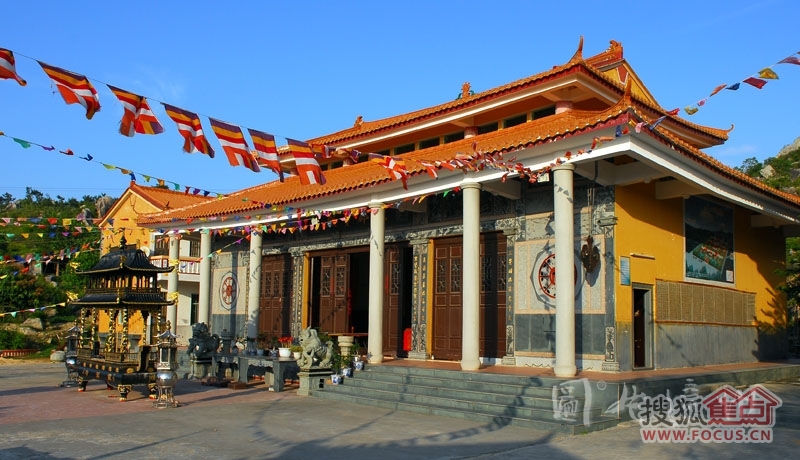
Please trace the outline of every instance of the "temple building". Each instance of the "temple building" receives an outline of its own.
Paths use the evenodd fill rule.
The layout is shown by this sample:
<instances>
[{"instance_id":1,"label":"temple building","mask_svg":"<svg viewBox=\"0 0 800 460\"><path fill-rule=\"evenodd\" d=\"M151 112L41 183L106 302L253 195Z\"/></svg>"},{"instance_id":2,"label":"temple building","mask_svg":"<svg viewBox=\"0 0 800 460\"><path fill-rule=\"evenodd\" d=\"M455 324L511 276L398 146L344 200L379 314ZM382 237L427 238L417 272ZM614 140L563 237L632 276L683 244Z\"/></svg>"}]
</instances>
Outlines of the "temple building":
<instances>
[{"instance_id":1,"label":"temple building","mask_svg":"<svg viewBox=\"0 0 800 460\"><path fill-rule=\"evenodd\" d=\"M549 70L481 92L464 83L456 100L373 122L359 117L350 128L305 141L316 149L325 184L303 185L296 173L300 162L288 148L279 149L280 162L288 177L210 200L139 216L135 223L173 239L199 239L201 257L196 321L210 324L212 332L231 331L237 336L294 335L309 325L332 335L352 335L366 347L370 362L378 363L388 356L411 359L459 361L465 371L487 365L552 367L557 376L570 377L579 369L619 371L754 361L782 356L787 312L779 272L785 262L785 237L799 234L800 198L769 187L712 158L702 150L725 143L731 130L700 126L661 106L624 58L622 44L613 41L604 52L584 58L582 41L573 57Z\"/></svg>"},{"instance_id":2,"label":"temple building","mask_svg":"<svg viewBox=\"0 0 800 460\"><path fill-rule=\"evenodd\" d=\"M119 244L122 239L126 239L126 249L140 249L148 256L151 263L160 268L177 267L173 270L158 273L156 279L158 287L173 294L174 303L166 308L180 314L172 316L175 333L184 338L191 336L191 325L196 323L196 313L198 300L200 264L201 263L199 234L182 234L180 238L171 238L159 234L151 229L137 226L136 221L140 215L164 211L209 201L214 198L174 190L161 186L147 187L132 181L127 189L105 214L99 226L102 230L102 253L106 254L119 248ZM136 318L131 318L130 329L132 334L141 334L145 326ZM105 325L105 313L100 311L101 324Z\"/></svg>"}]
</instances>

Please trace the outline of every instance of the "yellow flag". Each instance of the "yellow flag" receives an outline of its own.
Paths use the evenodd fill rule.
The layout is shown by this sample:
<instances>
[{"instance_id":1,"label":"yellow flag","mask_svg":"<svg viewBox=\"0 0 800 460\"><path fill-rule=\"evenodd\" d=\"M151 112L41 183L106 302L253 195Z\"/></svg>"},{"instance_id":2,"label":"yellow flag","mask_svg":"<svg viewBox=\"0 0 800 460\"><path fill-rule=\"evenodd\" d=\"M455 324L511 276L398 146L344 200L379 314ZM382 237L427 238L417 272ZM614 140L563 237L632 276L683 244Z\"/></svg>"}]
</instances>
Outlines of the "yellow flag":
<instances>
[{"instance_id":1,"label":"yellow flag","mask_svg":"<svg viewBox=\"0 0 800 460\"><path fill-rule=\"evenodd\" d=\"M696 113L699 109L696 107L694 107L688 106L684 108L685 112L689 115L692 115Z\"/></svg>"},{"instance_id":2,"label":"yellow flag","mask_svg":"<svg viewBox=\"0 0 800 460\"><path fill-rule=\"evenodd\" d=\"M771 68L768 67L763 69L758 73L759 77L766 79L776 79L780 78L778 76Z\"/></svg>"}]
</instances>

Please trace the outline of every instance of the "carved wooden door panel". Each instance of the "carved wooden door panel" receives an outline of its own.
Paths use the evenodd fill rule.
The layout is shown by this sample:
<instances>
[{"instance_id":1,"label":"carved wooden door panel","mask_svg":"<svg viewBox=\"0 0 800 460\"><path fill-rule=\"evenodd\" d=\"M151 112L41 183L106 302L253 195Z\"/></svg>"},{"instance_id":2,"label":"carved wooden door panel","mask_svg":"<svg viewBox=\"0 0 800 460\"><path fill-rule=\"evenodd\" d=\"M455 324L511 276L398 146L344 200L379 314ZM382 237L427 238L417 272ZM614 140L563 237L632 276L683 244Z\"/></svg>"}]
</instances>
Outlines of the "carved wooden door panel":
<instances>
[{"instance_id":1,"label":"carved wooden door panel","mask_svg":"<svg viewBox=\"0 0 800 460\"><path fill-rule=\"evenodd\" d=\"M434 244L433 344L431 352L437 359L461 360L462 318L462 278L463 274L462 237L438 239ZM506 237L501 233L481 234L480 245L480 304L479 319L480 323L479 348L480 356L485 357L499 358L505 355L506 341Z\"/></svg>"},{"instance_id":2,"label":"carved wooden door panel","mask_svg":"<svg viewBox=\"0 0 800 460\"><path fill-rule=\"evenodd\" d=\"M321 266L320 275L320 308L319 327L321 332L330 333L348 333L347 298L349 278L349 254L345 254L325 255L320 257Z\"/></svg>"},{"instance_id":3,"label":"carved wooden door panel","mask_svg":"<svg viewBox=\"0 0 800 460\"><path fill-rule=\"evenodd\" d=\"M505 355L506 347L506 283L507 261L507 240L504 234L498 233L488 233L481 235L480 256L480 357L501 358Z\"/></svg>"},{"instance_id":4,"label":"carved wooden door panel","mask_svg":"<svg viewBox=\"0 0 800 460\"><path fill-rule=\"evenodd\" d=\"M405 356L406 354L403 348L403 334L405 328L410 327L411 291L410 249L402 245L397 244L387 245L385 249L384 285L383 344L384 354L388 356Z\"/></svg>"},{"instance_id":5,"label":"carved wooden door panel","mask_svg":"<svg viewBox=\"0 0 800 460\"><path fill-rule=\"evenodd\" d=\"M434 248L433 326L432 346L431 353L436 359L461 360L462 312L462 237L437 239Z\"/></svg>"},{"instance_id":6,"label":"carved wooden door panel","mask_svg":"<svg viewBox=\"0 0 800 460\"><path fill-rule=\"evenodd\" d=\"M291 294L291 259L289 255L273 255L263 257L261 269L261 288L259 306L259 333L265 334L268 338L286 336L290 334Z\"/></svg>"}]
</instances>

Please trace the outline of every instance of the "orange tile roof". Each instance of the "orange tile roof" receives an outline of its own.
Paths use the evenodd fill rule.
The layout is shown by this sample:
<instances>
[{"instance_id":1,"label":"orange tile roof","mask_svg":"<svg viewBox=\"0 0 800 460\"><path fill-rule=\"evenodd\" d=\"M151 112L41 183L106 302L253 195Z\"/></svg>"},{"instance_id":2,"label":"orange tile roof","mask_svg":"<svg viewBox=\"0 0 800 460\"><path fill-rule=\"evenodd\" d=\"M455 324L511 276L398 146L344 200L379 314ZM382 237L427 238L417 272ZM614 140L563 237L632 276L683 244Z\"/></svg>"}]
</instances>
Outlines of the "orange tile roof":
<instances>
[{"instance_id":1,"label":"orange tile roof","mask_svg":"<svg viewBox=\"0 0 800 460\"><path fill-rule=\"evenodd\" d=\"M209 201L214 198L184 192L171 190L159 187L143 186L135 182L131 182L129 189L160 209L174 209L192 205Z\"/></svg>"},{"instance_id":2,"label":"orange tile roof","mask_svg":"<svg viewBox=\"0 0 800 460\"><path fill-rule=\"evenodd\" d=\"M796 206L800 206L800 196L789 193L773 188L766 184L745 174L738 170L726 165L700 150L695 148L668 131L657 127L656 130L659 135L664 136L659 140L666 145L674 144L680 147L679 151L687 157L739 184L767 195L771 195L780 200Z\"/></svg>"},{"instance_id":3,"label":"orange tile roof","mask_svg":"<svg viewBox=\"0 0 800 460\"><path fill-rule=\"evenodd\" d=\"M560 77L574 73L582 73L592 77L618 91L621 97L624 91L624 86L603 74L598 68L622 61L622 45L613 40L609 49L586 59L582 58L582 40L577 52L566 64L554 67L550 70L528 77L479 93L442 104L408 113L373 121L360 121L350 128L327 135L308 140L309 143L336 145L400 127L457 111L497 98L501 96L535 86ZM676 123L716 139L718 145L727 140L729 130L720 129L702 126L676 116L668 116L671 122ZM666 115L666 109L643 100L636 100L640 104L646 106L659 116Z\"/></svg>"},{"instance_id":4,"label":"orange tile roof","mask_svg":"<svg viewBox=\"0 0 800 460\"><path fill-rule=\"evenodd\" d=\"M427 173L421 162L446 161L454 159L457 153L468 153L472 151L472 144L476 141L480 151L492 154L511 152L613 126L643 121L642 108L626 94L617 104L602 111L570 111L536 120L509 128L458 141L400 155L404 160L410 176ZM224 218L236 214L251 213L255 215L270 213L269 206L283 206L302 207L302 201L343 193L376 185L391 180L384 168L374 162L369 161L350 166L338 168L325 172L326 185L301 186L298 177L288 177L284 183L276 181L235 192L223 198L195 205L140 217L138 223L143 225L212 218ZM654 134L649 130L642 131L661 139L666 144L673 143L682 154L697 161L712 170L737 182L742 185L796 206L800 205L800 197L776 190L716 160L659 126Z\"/></svg>"},{"instance_id":5,"label":"orange tile roof","mask_svg":"<svg viewBox=\"0 0 800 460\"><path fill-rule=\"evenodd\" d=\"M235 192L215 201L180 209L140 217L139 224L167 223L174 220L210 218L250 212L256 214L267 205L279 206L299 203L303 201L346 192L380 184L391 180L384 168L374 162L369 161L325 171L326 185L302 186L298 177L288 177L284 183L276 181ZM603 112L571 111L536 120L510 128L489 133L483 135L408 153L399 156L406 160L405 164L410 176L426 173L427 169L420 161L448 161L454 159L458 153L471 153L473 142L477 141L480 151L490 153L509 152L608 126L608 119L625 111L615 106Z\"/></svg>"},{"instance_id":6,"label":"orange tile roof","mask_svg":"<svg viewBox=\"0 0 800 460\"><path fill-rule=\"evenodd\" d=\"M573 110L535 120L509 128L454 142L412 152L398 156L406 160L406 167L410 176L427 173L420 160L430 162L451 160L459 153L471 153L473 142L477 142L480 151L492 154L514 151L616 125L639 121L652 122L656 117L665 116L666 120L654 132L644 131L665 143L677 146L680 153L699 162L706 167L745 186L793 205L800 205L800 197L776 190L714 159L667 130L663 125L669 121L681 124L724 142L728 131L694 125L678 117L667 115L663 108L633 96L629 87L621 87L621 101L607 109L598 111ZM391 180L385 169L376 163L370 161L325 171L326 185L302 186L298 177L287 177L284 183L276 181L242 190L228 195L223 198L140 217L138 224L151 225L190 220L223 219L231 215L270 213L269 206L297 206L305 201L377 185ZM352 138L414 122L456 108L463 108L486 98L492 97L571 72L586 72L615 89L621 86L586 62L608 65L622 60L621 45L617 48L612 41L612 48L584 61L580 48L568 63L544 73L446 104L375 122L366 122L356 127L309 141L323 143Z\"/></svg>"}]
</instances>

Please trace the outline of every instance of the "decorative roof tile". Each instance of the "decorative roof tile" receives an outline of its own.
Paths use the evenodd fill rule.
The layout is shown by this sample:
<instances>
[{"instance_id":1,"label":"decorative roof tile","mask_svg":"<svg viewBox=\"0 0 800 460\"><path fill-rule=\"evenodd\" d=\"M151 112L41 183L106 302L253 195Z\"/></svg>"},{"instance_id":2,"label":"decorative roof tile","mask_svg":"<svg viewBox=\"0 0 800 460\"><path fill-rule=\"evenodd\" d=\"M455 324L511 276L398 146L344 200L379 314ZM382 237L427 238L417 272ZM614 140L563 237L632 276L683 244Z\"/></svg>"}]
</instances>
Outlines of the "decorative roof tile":
<instances>
[{"instance_id":1,"label":"decorative roof tile","mask_svg":"<svg viewBox=\"0 0 800 460\"><path fill-rule=\"evenodd\" d=\"M796 206L800 204L800 197L776 190L717 161L669 130L670 123L706 136L712 140L711 145L723 143L727 138L729 131L696 125L676 116L668 115L663 108L654 103L635 96L631 90L630 78L625 85L603 74L599 67L609 68L623 62L621 44L612 41L610 49L584 60L581 47L568 63L545 72L486 91L437 106L373 122L358 119L352 128L314 139L308 142L331 144L355 139L461 109L571 73L583 73L620 92L620 101L606 109L596 111L572 110L470 138L398 155L404 159L409 176L424 174L427 170L421 161L430 162L453 160L458 153L471 153L474 141L481 152L493 154L510 152L617 125L640 121L651 122L660 117L666 118L653 132L646 130L648 134L674 146L682 154L697 161L704 166L747 187ZM235 192L220 199L139 217L138 224L151 226L173 222L219 218L248 213L257 214L260 210L270 215L272 206L301 207L305 201L371 187L391 180L386 170L375 162L369 161L324 172L326 185L302 186L298 177L288 177L283 183L276 181Z\"/></svg>"},{"instance_id":2,"label":"decorative roof tile","mask_svg":"<svg viewBox=\"0 0 800 460\"><path fill-rule=\"evenodd\" d=\"M175 208L179 208L207 201L213 199L212 197L197 195L183 191L178 191L157 187L142 186L135 182L131 182L129 189L141 196L149 202L160 209Z\"/></svg>"},{"instance_id":3,"label":"decorative roof tile","mask_svg":"<svg viewBox=\"0 0 800 460\"><path fill-rule=\"evenodd\" d=\"M365 121L360 116L353 127L327 135L308 140L309 143L334 145L357 140L364 137L422 121L464 109L534 86L571 74L580 73L590 76L602 82L623 95L624 85L604 75L600 68L622 62L622 45L618 42L612 41L609 49L594 56L584 59L582 55L582 38L581 44L573 57L567 63L538 74L528 77L464 98L457 99L446 103L404 114L373 121ZM668 116L671 122L676 123L692 130L714 138L713 144L720 144L728 138L728 130L702 126L676 116ZM646 106L658 117L666 114L666 110L658 105L639 99L638 103Z\"/></svg>"}]
</instances>

